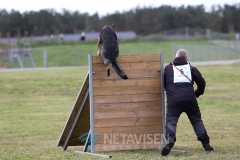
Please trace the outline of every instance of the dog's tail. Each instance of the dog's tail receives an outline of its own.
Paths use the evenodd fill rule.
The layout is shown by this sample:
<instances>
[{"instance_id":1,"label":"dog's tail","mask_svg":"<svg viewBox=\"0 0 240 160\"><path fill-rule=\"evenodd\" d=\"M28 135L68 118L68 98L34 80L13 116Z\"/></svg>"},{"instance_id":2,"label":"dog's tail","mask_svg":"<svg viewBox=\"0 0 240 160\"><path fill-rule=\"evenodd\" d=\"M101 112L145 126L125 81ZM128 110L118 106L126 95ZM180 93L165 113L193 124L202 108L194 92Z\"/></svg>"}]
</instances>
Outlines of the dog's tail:
<instances>
[{"instance_id":1,"label":"dog's tail","mask_svg":"<svg viewBox=\"0 0 240 160\"><path fill-rule=\"evenodd\" d=\"M123 79L128 79L127 75L125 74L117 61L118 60L113 59L115 60L112 60L111 64L112 62L112 66L116 73Z\"/></svg>"}]
</instances>

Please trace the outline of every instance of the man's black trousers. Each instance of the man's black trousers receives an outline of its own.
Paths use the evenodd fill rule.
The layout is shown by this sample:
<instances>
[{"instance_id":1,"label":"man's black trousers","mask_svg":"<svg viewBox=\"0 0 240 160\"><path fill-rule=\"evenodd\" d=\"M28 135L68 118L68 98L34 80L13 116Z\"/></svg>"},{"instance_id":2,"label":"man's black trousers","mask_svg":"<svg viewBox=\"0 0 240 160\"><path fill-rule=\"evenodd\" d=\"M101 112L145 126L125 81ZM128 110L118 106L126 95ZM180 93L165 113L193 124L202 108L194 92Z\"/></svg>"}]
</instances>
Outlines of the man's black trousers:
<instances>
[{"instance_id":1,"label":"man's black trousers","mask_svg":"<svg viewBox=\"0 0 240 160\"><path fill-rule=\"evenodd\" d=\"M178 120L182 112L185 112L187 115L193 127L199 141L206 144L207 143L208 145L209 141L209 136L208 136L202 120L201 117L201 115L197 101L173 101L171 102L167 102L167 106L166 123L166 128L165 126L166 132L166 137L169 142L175 142L176 140L176 129Z\"/></svg>"}]
</instances>

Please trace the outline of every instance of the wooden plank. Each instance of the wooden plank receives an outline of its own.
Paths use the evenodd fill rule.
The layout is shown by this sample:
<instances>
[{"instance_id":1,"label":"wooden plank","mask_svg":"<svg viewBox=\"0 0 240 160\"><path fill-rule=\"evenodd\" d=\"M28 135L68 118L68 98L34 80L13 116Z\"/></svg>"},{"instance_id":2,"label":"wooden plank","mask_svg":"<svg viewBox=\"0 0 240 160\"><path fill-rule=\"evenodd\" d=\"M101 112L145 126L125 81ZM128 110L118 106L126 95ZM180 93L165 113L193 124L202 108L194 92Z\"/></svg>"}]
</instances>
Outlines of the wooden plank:
<instances>
[{"instance_id":1,"label":"wooden plank","mask_svg":"<svg viewBox=\"0 0 240 160\"><path fill-rule=\"evenodd\" d=\"M84 106L84 107L81 113L80 118L78 122L75 127L75 129L78 128L78 129L81 128L81 130L86 128L86 130L89 130L90 128L90 123L89 119L90 115L89 113L90 111L89 106L89 102L88 105ZM71 128L71 126L70 125L66 127L66 130L70 130ZM62 136L64 139L67 135L68 134L63 134ZM74 129L73 136L75 131ZM87 101L89 101L88 99Z\"/></svg>"},{"instance_id":2,"label":"wooden plank","mask_svg":"<svg viewBox=\"0 0 240 160\"><path fill-rule=\"evenodd\" d=\"M123 79L117 80L97 80L97 79L93 81L93 85L94 89L98 87L104 87L102 88L111 87L141 87L145 86L152 87L161 87L161 83L160 78L138 78L140 79L135 79L121 80Z\"/></svg>"},{"instance_id":3,"label":"wooden plank","mask_svg":"<svg viewBox=\"0 0 240 160\"><path fill-rule=\"evenodd\" d=\"M161 100L161 94L137 94L133 95L121 95L117 96L119 95L107 96L94 96L94 104L99 103L119 103L130 102L134 103L135 102L158 101L160 98Z\"/></svg>"},{"instance_id":4,"label":"wooden plank","mask_svg":"<svg viewBox=\"0 0 240 160\"><path fill-rule=\"evenodd\" d=\"M88 106L89 107L85 107L83 111L83 113L80 118L74 130L72 137L76 137L76 136L78 137L87 132L89 132L90 128L90 107Z\"/></svg>"},{"instance_id":5,"label":"wooden plank","mask_svg":"<svg viewBox=\"0 0 240 160\"><path fill-rule=\"evenodd\" d=\"M138 141L128 141L128 144L114 144L110 143L106 144L102 139L96 142L95 152L102 151L129 150L140 149L161 148L163 144L147 144L144 140L139 138L143 135L158 135L162 134L162 98L161 73L157 71L160 69L160 54L145 54L141 55L120 55L118 61L126 74L128 75L129 79L125 80L122 79L115 73L110 64L111 73L109 77L107 77L106 67L103 63L101 56L93 56L93 73L94 116L94 133L102 138L107 135L111 137L111 134L126 134L136 136ZM74 129L68 145L75 146L84 145L79 138L80 135L88 132L90 128L89 103L88 101L84 107L84 112L80 115L79 120ZM67 134L67 131L71 129L67 124L61 138L60 144L64 143L64 139ZM68 124L74 119L74 115L77 116L73 108ZM82 94L79 93L76 104L80 104ZM119 137L118 140L122 141L124 137Z\"/></svg>"},{"instance_id":6,"label":"wooden plank","mask_svg":"<svg viewBox=\"0 0 240 160\"><path fill-rule=\"evenodd\" d=\"M89 115L90 110L89 103L88 103L86 104L85 104L80 114L79 119L75 125L76 126L70 126L70 125L66 127L66 131L67 130L71 131L72 129L72 133L68 143L69 143L68 145L72 146L71 141L72 137L75 137L77 133L78 137L84 133L89 131L90 127L90 113ZM63 140L64 138L64 142L67 137L67 134L63 134L62 137ZM84 143L79 142L79 145L83 145ZM89 98L88 97L86 101L89 102ZM62 143L64 143L63 141ZM75 128L72 128L73 127ZM74 142L75 144L75 141Z\"/></svg>"},{"instance_id":7,"label":"wooden plank","mask_svg":"<svg viewBox=\"0 0 240 160\"><path fill-rule=\"evenodd\" d=\"M84 138L80 139L79 137L84 134L86 134L86 137L88 132L89 132L89 129L85 128L81 128L83 127L79 128L82 130L79 130L75 131L69 142L69 146L78 146L86 144L85 143Z\"/></svg>"},{"instance_id":8,"label":"wooden plank","mask_svg":"<svg viewBox=\"0 0 240 160\"><path fill-rule=\"evenodd\" d=\"M114 130L115 132L107 130L103 130L109 128L99 128L102 130L98 130L98 128L96 128L96 130L94 133L94 134L96 138L95 144L110 144L114 137L115 138L121 142L123 142L124 138L128 138L130 136L134 136L136 142L140 143L144 143L147 139L148 137L145 136L153 137L154 135L160 137L163 135L162 128L160 125L156 126L155 124L155 128L151 127L153 128L147 127L150 129L146 130L140 130L135 126L134 125L135 130L129 129L133 132L129 132L128 130L124 131L126 132L119 130L121 128L126 128L124 127L118 127L120 128L118 130ZM75 142L79 141L79 144L82 143L78 136L70 138ZM131 142L128 143L132 144ZM127 143L122 143L125 144Z\"/></svg>"},{"instance_id":9,"label":"wooden plank","mask_svg":"<svg viewBox=\"0 0 240 160\"><path fill-rule=\"evenodd\" d=\"M107 145L108 144L145 144L149 143L148 144L152 142L153 138L156 138L159 144L161 144L162 132L161 130L158 130L154 132L150 131L147 133L126 133L118 134L120 133L110 134L104 134L100 135L98 134L99 139L98 140L96 143L97 144L103 144Z\"/></svg>"},{"instance_id":10,"label":"wooden plank","mask_svg":"<svg viewBox=\"0 0 240 160\"><path fill-rule=\"evenodd\" d=\"M109 133L107 134L113 133L111 134L116 133L120 134L125 133L148 133L148 131L155 132L160 131L158 130L162 130L162 125L138 125L136 126L135 124L135 126L115 127L107 127L95 128L95 130L94 130L96 134L102 134Z\"/></svg>"},{"instance_id":11,"label":"wooden plank","mask_svg":"<svg viewBox=\"0 0 240 160\"><path fill-rule=\"evenodd\" d=\"M161 109L162 105L162 102L160 97L158 101L148 102L138 102L130 103L132 102L122 103L95 103L94 106L94 110L95 112L102 111L107 111L112 110L110 111L121 110L125 110L123 111L132 110L140 109L143 110L156 110Z\"/></svg>"},{"instance_id":12,"label":"wooden plank","mask_svg":"<svg viewBox=\"0 0 240 160\"><path fill-rule=\"evenodd\" d=\"M162 124L162 119L158 119L160 118L158 117L149 117L151 118L147 117L146 118L142 118L138 120L140 121L137 121L136 125L147 125L160 124L158 123ZM161 117L162 118L162 114Z\"/></svg>"},{"instance_id":13,"label":"wooden plank","mask_svg":"<svg viewBox=\"0 0 240 160\"><path fill-rule=\"evenodd\" d=\"M152 70L156 69L156 70L160 68L160 63L158 62L138 62L134 63L120 63L120 65L123 70L127 75L129 70L133 70L150 69L154 69ZM97 64L93 65L93 72L99 72L97 71L105 72L107 71L106 67L103 63L101 64ZM110 74L115 71L112 69L112 65L111 64L107 65L110 67Z\"/></svg>"},{"instance_id":14,"label":"wooden plank","mask_svg":"<svg viewBox=\"0 0 240 160\"><path fill-rule=\"evenodd\" d=\"M161 115L161 109L157 110L136 110L120 111L111 111L105 112L107 111L102 112L98 111L99 112L95 112L94 117L95 120L102 119L120 118L132 118L137 117L135 118L150 117L156 117L160 115Z\"/></svg>"},{"instance_id":15,"label":"wooden plank","mask_svg":"<svg viewBox=\"0 0 240 160\"><path fill-rule=\"evenodd\" d=\"M95 120L94 123L95 128L100 127L113 127L120 126L124 127L127 126L144 125L160 125L162 124L161 120L162 116L160 114L158 117L144 118L131 118L111 119L103 119Z\"/></svg>"},{"instance_id":16,"label":"wooden plank","mask_svg":"<svg viewBox=\"0 0 240 160\"><path fill-rule=\"evenodd\" d=\"M162 86L158 87L152 87L144 86L142 87L110 87L98 88L94 88L94 92L93 92L95 96L102 95L108 96L109 95L121 95L128 94L126 95L137 94L142 94L146 93L151 94L160 93L162 92L161 87Z\"/></svg>"},{"instance_id":17,"label":"wooden plank","mask_svg":"<svg viewBox=\"0 0 240 160\"><path fill-rule=\"evenodd\" d=\"M157 130L155 131L150 131L146 133L125 133L119 134L121 133L116 133L110 134L112 133L99 134L95 134L97 135L99 139L97 139L96 144L103 144L107 145L116 144L147 144L154 143L153 140L155 137L155 142L159 144L161 144L162 138L162 130Z\"/></svg>"},{"instance_id":18,"label":"wooden plank","mask_svg":"<svg viewBox=\"0 0 240 160\"><path fill-rule=\"evenodd\" d=\"M153 61L160 62L160 54L133 54L129 55L119 55L119 57L117 59L119 63L126 62L148 62ZM100 63L104 64L103 63L103 61L101 56L92 56L92 62L94 65Z\"/></svg>"},{"instance_id":19,"label":"wooden plank","mask_svg":"<svg viewBox=\"0 0 240 160\"><path fill-rule=\"evenodd\" d=\"M67 146L83 146L84 145L82 141L81 143L81 140L77 138L71 138L69 141L69 145Z\"/></svg>"},{"instance_id":20,"label":"wooden plank","mask_svg":"<svg viewBox=\"0 0 240 160\"><path fill-rule=\"evenodd\" d=\"M96 144L95 146L95 150L96 152L113 151L118 151L131 150L148 149L152 149L163 148L163 144L136 144L138 145L134 144L125 145L123 144L118 144L108 145L100 144Z\"/></svg>"},{"instance_id":21,"label":"wooden plank","mask_svg":"<svg viewBox=\"0 0 240 160\"><path fill-rule=\"evenodd\" d=\"M67 134L69 133L72 125L76 116L78 110L83 99L84 95L88 89L89 83L89 75L87 74L84 81L83 82L83 83L76 99L71 112L70 111L70 115L64 128L58 142L57 146L62 146L64 141L65 141L66 137Z\"/></svg>"},{"instance_id":22,"label":"wooden plank","mask_svg":"<svg viewBox=\"0 0 240 160\"><path fill-rule=\"evenodd\" d=\"M134 70L130 70L126 72L127 75L129 79L138 78L136 79L140 78L157 77L158 79L161 75L159 71L158 73L158 69L160 68L156 68L154 69L148 69ZM103 71L100 71L94 72L93 76L93 80L99 79L110 80L110 79L112 80L121 79L113 70L110 66L111 71L110 76L107 76L107 72L105 68Z\"/></svg>"}]
</instances>

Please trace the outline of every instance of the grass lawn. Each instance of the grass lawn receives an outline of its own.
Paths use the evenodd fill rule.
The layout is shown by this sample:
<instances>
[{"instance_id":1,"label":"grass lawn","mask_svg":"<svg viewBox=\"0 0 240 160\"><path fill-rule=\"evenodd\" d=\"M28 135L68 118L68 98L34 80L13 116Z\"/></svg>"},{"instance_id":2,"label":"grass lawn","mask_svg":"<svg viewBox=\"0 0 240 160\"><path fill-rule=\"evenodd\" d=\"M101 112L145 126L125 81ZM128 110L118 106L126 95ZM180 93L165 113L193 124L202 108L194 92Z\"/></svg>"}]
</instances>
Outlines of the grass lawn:
<instances>
[{"instance_id":1,"label":"grass lawn","mask_svg":"<svg viewBox=\"0 0 240 160\"><path fill-rule=\"evenodd\" d=\"M147 54L158 53L163 52L165 62L170 62L174 56L177 50L181 48L187 49L189 53L189 58L192 62L195 61L210 61L217 60L240 59L239 51L240 53L240 42L236 41L218 41L214 42L198 41L161 41L159 42L119 42L119 54ZM97 44L92 42L78 42L80 43L59 46L59 45L48 46L39 48L35 48L31 52L32 57L34 61L36 67L42 67L47 65L47 67L68 66L84 66L88 64L88 54L97 55ZM8 53L0 54L0 66L10 67ZM32 67L32 64L30 60L29 56L23 57L24 61L23 63L24 67ZM13 68L19 68L20 66L17 58L14 58L14 63ZM44 49L47 54L47 59L43 58L44 57ZM47 64L45 63L47 60Z\"/></svg>"},{"instance_id":2,"label":"grass lawn","mask_svg":"<svg viewBox=\"0 0 240 160\"><path fill-rule=\"evenodd\" d=\"M61 151L61 147L55 147L65 125L82 83L89 68L85 67L74 68L51 70L16 71L8 72L0 72L0 160L10 160L45 159L49 160L56 159L72 159L101 159L101 158L88 155L81 155L74 152L74 150L79 150L83 147L69 147L66 152ZM239 144L240 134L239 128L240 120L240 80L240 64L236 65L222 66L198 66L207 83L205 94L198 99L199 105L202 113L202 117L211 140L211 144L216 151L209 153L204 151L199 141L198 142L193 130L185 114L180 117L177 130L177 141L174 149L187 151L187 153L171 153L166 159L172 160L187 159L219 159L239 159L240 155L240 142ZM164 159L158 150L140 150L136 151L128 151L106 152L102 154L112 155L114 159L130 159L134 160L143 159L149 160Z\"/></svg>"}]
</instances>

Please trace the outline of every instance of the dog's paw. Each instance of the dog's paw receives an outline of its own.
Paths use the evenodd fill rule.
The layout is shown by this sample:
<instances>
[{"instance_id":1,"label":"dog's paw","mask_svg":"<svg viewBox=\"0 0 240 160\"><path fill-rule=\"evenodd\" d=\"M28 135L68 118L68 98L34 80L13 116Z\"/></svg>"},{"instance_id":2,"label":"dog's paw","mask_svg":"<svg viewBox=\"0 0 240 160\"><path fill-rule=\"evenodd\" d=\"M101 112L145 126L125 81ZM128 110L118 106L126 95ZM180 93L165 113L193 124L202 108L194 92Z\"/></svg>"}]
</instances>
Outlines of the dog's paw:
<instances>
[{"instance_id":1,"label":"dog's paw","mask_svg":"<svg viewBox=\"0 0 240 160\"><path fill-rule=\"evenodd\" d=\"M107 71L107 75L109 78L110 74L110 69L108 67Z\"/></svg>"}]
</instances>

